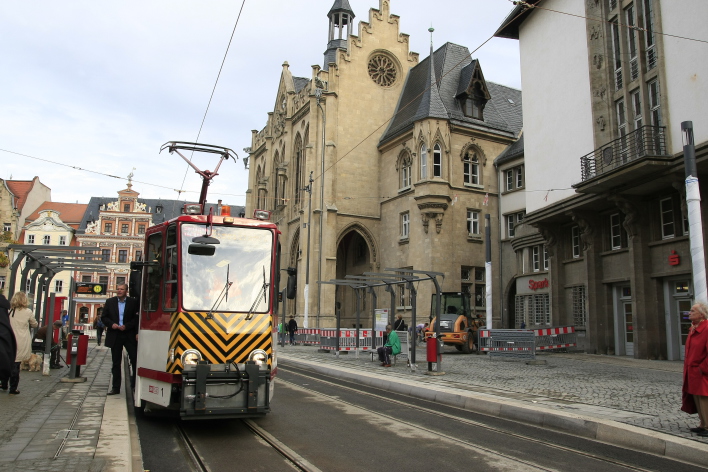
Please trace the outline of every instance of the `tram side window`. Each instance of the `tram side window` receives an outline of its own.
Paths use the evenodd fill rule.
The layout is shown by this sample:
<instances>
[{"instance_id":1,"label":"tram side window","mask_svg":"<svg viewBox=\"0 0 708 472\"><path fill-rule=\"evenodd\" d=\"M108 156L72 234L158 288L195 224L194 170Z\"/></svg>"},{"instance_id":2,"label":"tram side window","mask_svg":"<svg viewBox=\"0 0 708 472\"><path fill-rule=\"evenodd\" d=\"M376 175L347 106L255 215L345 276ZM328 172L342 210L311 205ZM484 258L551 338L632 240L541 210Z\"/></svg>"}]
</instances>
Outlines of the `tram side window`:
<instances>
[{"instance_id":1,"label":"tram side window","mask_svg":"<svg viewBox=\"0 0 708 472\"><path fill-rule=\"evenodd\" d=\"M176 309L177 305L177 277L178 271L177 266L178 258L176 230L176 225L171 225L167 231L166 251L165 270L165 291L163 303L163 309L167 311L172 311Z\"/></svg>"},{"instance_id":2,"label":"tram side window","mask_svg":"<svg viewBox=\"0 0 708 472\"><path fill-rule=\"evenodd\" d=\"M160 285L162 276L162 233L157 233L150 236L147 241L147 254L146 261L153 263L146 267L147 277L145 288L145 294L143 298L143 309L146 311L154 311L158 309Z\"/></svg>"}]
</instances>

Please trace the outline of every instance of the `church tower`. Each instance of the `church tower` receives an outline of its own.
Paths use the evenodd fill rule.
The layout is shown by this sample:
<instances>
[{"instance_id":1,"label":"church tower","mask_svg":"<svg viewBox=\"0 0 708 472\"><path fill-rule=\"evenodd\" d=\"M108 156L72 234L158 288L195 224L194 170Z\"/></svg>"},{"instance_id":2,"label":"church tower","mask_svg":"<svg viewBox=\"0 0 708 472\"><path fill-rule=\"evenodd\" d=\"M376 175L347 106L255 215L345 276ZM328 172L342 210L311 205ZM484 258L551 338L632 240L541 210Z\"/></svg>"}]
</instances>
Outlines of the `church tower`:
<instances>
[{"instance_id":1,"label":"church tower","mask_svg":"<svg viewBox=\"0 0 708 472\"><path fill-rule=\"evenodd\" d=\"M327 49L324 54L324 59L323 70L328 70L329 63L335 62L335 58L336 50L340 48L347 49L347 40L349 35L352 22L355 16L349 4L348 0L335 0L334 4L327 15L329 19L329 33Z\"/></svg>"}]
</instances>

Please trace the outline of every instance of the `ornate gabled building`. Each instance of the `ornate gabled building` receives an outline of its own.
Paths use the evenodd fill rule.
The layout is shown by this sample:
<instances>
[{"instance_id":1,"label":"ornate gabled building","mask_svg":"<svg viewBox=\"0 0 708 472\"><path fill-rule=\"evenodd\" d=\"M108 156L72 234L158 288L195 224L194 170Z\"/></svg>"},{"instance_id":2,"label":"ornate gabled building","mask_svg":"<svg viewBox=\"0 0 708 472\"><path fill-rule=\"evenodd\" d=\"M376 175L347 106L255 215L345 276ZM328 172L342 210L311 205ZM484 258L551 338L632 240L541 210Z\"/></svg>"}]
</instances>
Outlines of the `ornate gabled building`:
<instances>
[{"instance_id":1,"label":"ornate gabled building","mask_svg":"<svg viewBox=\"0 0 708 472\"><path fill-rule=\"evenodd\" d=\"M250 169L246 213L259 209L269 209L283 234L282 266L298 268L298 294L287 310L308 327L333 327L335 311L340 310L344 327L354 326L355 300L351 290L315 283L393 267L444 272L443 291L470 291L478 314L484 313L484 214L491 214L493 228L497 228L498 186L492 160L517 140L521 129L521 91L485 81L480 64L464 46L447 43L419 62L419 54L409 51L408 35L399 32L399 17L390 13L390 0L379 0L379 9L370 9L368 21L359 23L357 36L352 33L354 14L346 0L337 0L329 12L329 36L323 67L313 65L310 78L292 76L288 62L284 63L273 109L264 128L253 132L250 154ZM419 319L427 318L432 283L418 285ZM409 294L399 288L397 310L407 316L411 306Z\"/></svg>"},{"instance_id":2,"label":"ornate gabled building","mask_svg":"<svg viewBox=\"0 0 708 472\"><path fill-rule=\"evenodd\" d=\"M0 292L9 297L13 296L4 292L9 288L9 265L15 257L12 251L8 251L7 246L19 240L21 231L25 223L26 218L36 210L43 202L51 200L51 189L41 183L38 176L29 181L15 180L0 180L0 224L2 224L2 231L0 235Z\"/></svg>"},{"instance_id":3,"label":"ornate gabled building","mask_svg":"<svg viewBox=\"0 0 708 472\"><path fill-rule=\"evenodd\" d=\"M78 229L87 206L86 204L78 204L55 202L43 202L37 210L26 218L26 223L19 237L21 244L29 245L76 246L75 234ZM52 279L48 292L53 293L58 297L69 297L70 283L74 271L59 271ZM17 272L16 287L20 286L20 271ZM62 309L66 309L68 305L64 302ZM30 286L22 289L30 292Z\"/></svg>"}]
</instances>

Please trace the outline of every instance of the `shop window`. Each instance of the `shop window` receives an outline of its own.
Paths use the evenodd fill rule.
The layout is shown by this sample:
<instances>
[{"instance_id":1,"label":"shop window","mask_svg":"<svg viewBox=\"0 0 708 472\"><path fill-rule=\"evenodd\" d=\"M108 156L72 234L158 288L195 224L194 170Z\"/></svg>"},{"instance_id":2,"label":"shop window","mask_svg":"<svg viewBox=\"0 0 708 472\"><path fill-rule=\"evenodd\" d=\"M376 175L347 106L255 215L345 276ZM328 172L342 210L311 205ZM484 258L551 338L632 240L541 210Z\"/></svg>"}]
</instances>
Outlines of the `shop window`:
<instances>
[{"instance_id":1,"label":"shop window","mask_svg":"<svg viewBox=\"0 0 708 472\"><path fill-rule=\"evenodd\" d=\"M572 305L572 311L574 323L574 326L579 327L585 327L587 324L586 297L586 287L582 285L571 287Z\"/></svg>"}]
</instances>

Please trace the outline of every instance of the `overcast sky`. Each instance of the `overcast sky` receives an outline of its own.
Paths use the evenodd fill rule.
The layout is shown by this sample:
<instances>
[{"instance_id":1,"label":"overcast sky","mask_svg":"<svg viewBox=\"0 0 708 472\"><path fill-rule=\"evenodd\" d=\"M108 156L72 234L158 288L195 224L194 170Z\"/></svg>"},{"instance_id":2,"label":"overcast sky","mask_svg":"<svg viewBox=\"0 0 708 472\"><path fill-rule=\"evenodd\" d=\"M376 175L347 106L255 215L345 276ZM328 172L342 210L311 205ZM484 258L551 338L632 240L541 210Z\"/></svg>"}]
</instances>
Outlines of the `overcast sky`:
<instances>
[{"instance_id":1,"label":"overcast sky","mask_svg":"<svg viewBox=\"0 0 708 472\"><path fill-rule=\"evenodd\" d=\"M134 189L145 198L179 198L174 189L188 189L181 199L197 200L201 179L177 156L158 152L161 145L169 140L195 141L231 33L243 0L146 1L0 0L0 178L27 181L35 176L52 189L52 201L87 203L91 196L113 196L126 185L125 181L13 154L18 153L119 177L134 173ZM322 64L328 33L327 14L334 0L246 0L199 142L229 147L244 157L243 149L251 145L251 129L262 129L274 104L283 61L288 61L294 76L311 77L311 65ZM433 25L435 48L448 41L475 49L492 34L514 6L507 0L391 0L391 12L400 16L400 31L410 35L411 50L420 53L421 60L429 55L429 26ZM495 38L472 56L480 60L485 79L520 89L518 42ZM209 202L221 198L234 205L244 205L248 178L242 162L225 162L210 189ZM369 8L379 8L379 0L348 0L356 16L354 33L358 34L358 22L369 20ZM213 156L196 159L198 167L213 169L217 159Z\"/></svg>"}]
</instances>

